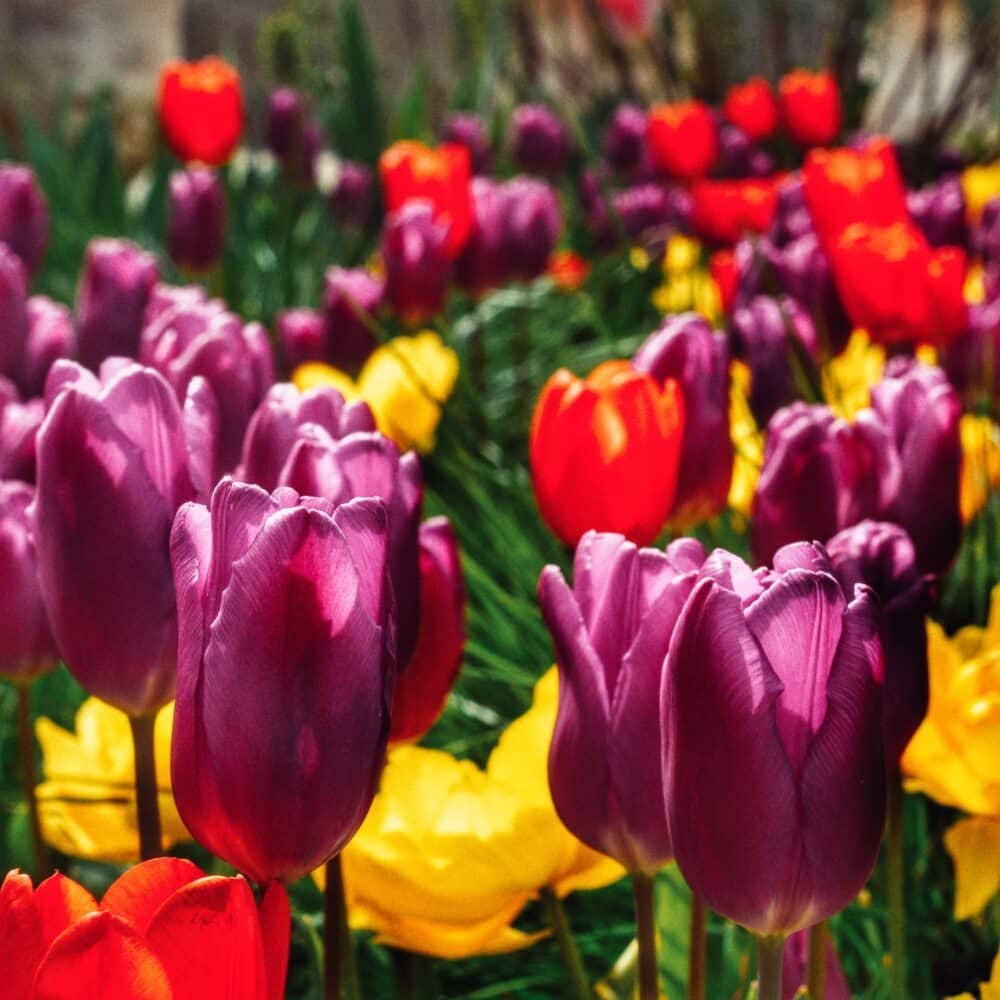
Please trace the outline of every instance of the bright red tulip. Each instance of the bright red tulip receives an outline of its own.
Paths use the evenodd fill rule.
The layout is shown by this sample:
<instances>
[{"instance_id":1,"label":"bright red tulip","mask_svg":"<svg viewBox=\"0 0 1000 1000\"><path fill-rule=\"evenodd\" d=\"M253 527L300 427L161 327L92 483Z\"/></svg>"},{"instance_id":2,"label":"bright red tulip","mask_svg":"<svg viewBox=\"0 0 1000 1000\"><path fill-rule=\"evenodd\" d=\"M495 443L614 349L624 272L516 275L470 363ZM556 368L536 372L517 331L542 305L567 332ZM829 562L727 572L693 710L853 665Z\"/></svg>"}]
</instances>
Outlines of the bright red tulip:
<instances>
[{"instance_id":1,"label":"bright red tulip","mask_svg":"<svg viewBox=\"0 0 1000 1000\"><path fill-rule=\"evenodd\" d=\"M717 127L711 110L704 102L689 100L675 103L661 103L650 109L648 127L648 142L653 161L658 169L680 179L689 180L706 175L714 164L718 154Z\"/></svg>"},{"instance_id":2,"label":"bright red tulip","mask_svg":"<svg viewBox=\"0 0 1000 1000\"><path fill-rule=\"evenodd\" d=\"M636 371L626 360L604 361L583 381L564 368L556 372L544 386L535 409L531 430L530 459L534 492L543 519L559 538L573 546L588 529L616 532L643 546L653 541L663 528L674 501L684 423L684 401L676 382L668 379L661 387L651 376Z\"/></svg>"},{"instance_id":3,"label":"bright red tulip","mask_svg":"<svg viewBox=\"0 0 1000 1000\"><path fill-rule=\"evenodd\" d=\"M779 83L780 104L785 127L793 139L802 146L815 146L828 144L834 140L840 131L842 122L841 100L838 84L830 72L812 72L805 69L797 69L785 75Z\"/></svg>"},{"instance_id":4,"label":"bright red tulip","mask_svg":"<svg viewBox=\"0 0 1000 1000\"><path fill-rule=\"evenodd\" d=\"M705 239L724 245L732 245L747 233L764 233L770 228L777 206L777 188L774 178L749 178L738 180L698 180L692 186L693 205L691 215L691 224L696 233Z\"/></svg>"},{"instance_id":5,"label":"bright red tulip","mask_svg":"<svg viewBox=\"0 0 1000 1000\"><path fill-rule=\"evenodd\" d=\"M739 284L739 273L734 253L731 249L720 249L712 254L709 259L709 271L719 290L722 309L725 314L731 313Z\"/></svg>"},{"instance_id":6,"label":"bright red tulip","mask_svg":"<svg viewBox=\"0 0 1000 1000\"><path fill-rule=\"evenodd\" d=\"M754 140L760 141L769 137L776 131L779 123L779 112L778 103L769 82L761 77L755 77L742 84L735 85L728 90L722 110L726 118Z\"/></svg>"},{"instance_id":7,"label":"bright red tulip","mask_svg":"<svg viewBox=\"0 0 1000 1000\"><path fill-rule=\"evenodd\" d=\"M223 164L229 159L241 137L244 123L243 95L239 76L234 67L218 57L211 56L197 62L172 61L162 68L159 81L158 110L160 122L167 145L185 163L197 161L212 166Z\"/></svg>"}]
</instances>

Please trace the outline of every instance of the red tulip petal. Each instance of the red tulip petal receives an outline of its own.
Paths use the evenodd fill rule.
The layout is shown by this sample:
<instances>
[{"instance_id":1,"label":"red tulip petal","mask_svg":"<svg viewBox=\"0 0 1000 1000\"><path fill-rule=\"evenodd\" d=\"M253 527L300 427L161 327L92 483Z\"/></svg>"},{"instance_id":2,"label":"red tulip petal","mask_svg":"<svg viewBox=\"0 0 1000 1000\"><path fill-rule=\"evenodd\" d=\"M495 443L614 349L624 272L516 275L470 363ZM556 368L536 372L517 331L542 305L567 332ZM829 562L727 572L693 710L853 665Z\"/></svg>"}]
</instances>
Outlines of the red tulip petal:
<instances>
[{"instance_id":1,"label":"red tulip petal","mask_svg":"<svg viewBox=\"0 0 1000 1000\"><path fill-rule=\"evenodd\" d=\"M161 857L144 862L127 871L110 886L102 899L101 908L114 913L126 920L141 934L145 934L154 915L160 907L172 894L185 885L206 876L194 863L185 859L168 857Z\"/></svg>"},{"instance_id":2,"label":"red tulip petal","mask_svg":"<svg viewBox=\"0 0 1000 1000\"><path fill-rule=\"evenodd\" d=\"M15 870L8 873L0 888L0 1000L21 1000L28 995L37 968L44 954L41 923L35 903L31 878Z\"/></svg>"},{"instance_id":3,"label":"red tulip petal","mask_svg":"<svg viewBox=\"0 0 1000 1000\"><path fill-rule=\"evenodd\" d=\"M97 902L91 894L76 882L56 872L40 884L35 893L35 902L41 925L43 942L46 948L69 926L85 915L98 909Z\"/></svg>"},{"instance_id":4,"label":"red tulip petal","mask_svg":"<svg viewBox=\"0 0 1000 1000\"><path fill-rule=\"evenodd\" d=\"M273 882L268 887L259 906L259 916L263 946L267 980L267 992L268 1000L282 1000L285 994L285 983L288 963L291 921L291 910L287 892L283 884L279 882Z\"/></svg>"}]
</instances>

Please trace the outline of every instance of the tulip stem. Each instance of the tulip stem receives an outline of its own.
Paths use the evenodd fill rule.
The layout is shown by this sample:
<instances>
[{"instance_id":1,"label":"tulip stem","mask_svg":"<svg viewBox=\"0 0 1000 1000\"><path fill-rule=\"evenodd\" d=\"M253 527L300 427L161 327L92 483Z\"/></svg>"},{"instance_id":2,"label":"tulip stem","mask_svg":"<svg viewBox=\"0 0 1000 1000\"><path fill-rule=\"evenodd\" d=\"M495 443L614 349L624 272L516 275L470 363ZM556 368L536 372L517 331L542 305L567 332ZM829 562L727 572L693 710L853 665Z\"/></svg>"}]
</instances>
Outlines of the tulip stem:
<instances>
[{"instance_id":1,"label":"tulip stem","mask_svg":"<svg viewBox=\"0 0 1000 1000\"><path fill-rule=\"evenodd\" d=\"M779 935L758 936L758 1000L781 1000L782 992L782 959L785 942L784 936Z\"/></svg>"},{"instance_id":2,"label":"tulip stem","mask_svg":"<svg viewBox=\"0 0 1000 1000\"><path fill-rule=\"evenodd\" d=\"M593 995L577 944L571 930L564 906L550 886L546 886L541 891L541 897L544 904L549 922L557 942L570 982L572 996L579 1000L592 1000Z\"/></svg>"},{"instance_id":3,"label":"tulip stem","mask_svg":"<svg viewBox=\"0 0 1000 1000\"><path fill-rule=\"evenodd\" d=\"M151 713L141 716L130 716L130 721L134 752L134 764L137 816L139 835L140 859L144 861L160 856L162 852L162 842L155 757L154 731L156 715Z\"/></svg>"},{"instance_id":4,"label":"tulip stem","mask_svg":"<svg viewBox=\"0 0 1000 1000\"><path fill-rule=\"evenodd\" d=\"M903 792L900 778L896 776L890 780L888 795L887 824L886 828L889 938L891 959L890 994L893 1000L905 1000L907 995L906 982L906 942L904 874L903 803Z\"/></svg>"},{"instance_id":5,"label":"tulip stem","mask_svg":"<svg viewBox=\"0 0 1000 1000\"><path fill-rule=\"evenodd\" d=\"M358 976L347 911L341 856L337 855L326 863L325 914L324 942L325 946L325 981L324 996L326 1000L358 1000L360 993Z\"/></svg>"},{"instance_id":6,"label":"tulip stem","mask_svg":"<svg viewBox=\"0 0 1000 1000\"><path fill-rule=\"evenodd\" d=\"M701 899L692 893L690 917L688 981L686 1000L704 1000L707 988L707 908Z\"/></svg>"},{"instance_id":7,"label":"tulip stem","mask_svg":"<svg viewBox=\"0 0 1000 1000\"><path fill-rule=\"evenodd\" d=\"M810 1000L824 1000L825 994L826 966L826 921L821 921L811 927L809 934L807 974L807 987Z\"/></svg>"},{"instance_id":8,"label":"tulip stem","mask_svg":"<svg viewBox=\"0 0 1000 1000\"><path fill-rule=\"evenodd\" d=\"M49 866L48 852L42 835L36 790L37 778L35 762L35 745L31 713L30 691L28 682L16 682L17 698L18 744L18 757L20 773L27 806L35 879L39 880L48 872Z\"/></svg>"},{"instance_id":9,"label":"tulip stem","mask_svg":"<svg viewBox=\"0 0 1000 1000\"><path fill-rule=\"evenodd\" d=\"M654 911L654 882L652 877L635 871L631 875L635 905L636 923L639 958L639 1000L658 1000L659 988L656 949L656 937Z\"/></svg>"}]
</instances>

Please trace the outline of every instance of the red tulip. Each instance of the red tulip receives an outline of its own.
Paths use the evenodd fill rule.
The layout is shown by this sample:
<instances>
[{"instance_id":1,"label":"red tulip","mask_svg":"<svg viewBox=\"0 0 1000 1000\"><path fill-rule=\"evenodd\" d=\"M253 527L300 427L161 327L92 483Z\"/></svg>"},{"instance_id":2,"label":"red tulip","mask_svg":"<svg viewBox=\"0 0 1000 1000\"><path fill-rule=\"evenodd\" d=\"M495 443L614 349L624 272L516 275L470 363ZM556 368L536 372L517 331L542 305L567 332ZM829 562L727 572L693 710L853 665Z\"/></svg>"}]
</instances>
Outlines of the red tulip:
<instances>
[{"instance_id":1,"label":"red tulip","mask_svg":"<svg viewBox=\"0 0 1000 1000\"><path fill-rule=\"evenodd\" d=\"M802 146L824 145L833 141L841 130L842 114L839 86L830 72L813 72L803 69L797 69L785 75L779 82L781 111L785 126L792 138Z\"/></svg>"},{"instance_id":2,"label":"red tulip","mask_svg":"<svg viewBox=\"0 0 1000 1000\"><path fill-rule=\"evenodd\" d=\"M680 102L658 104L649 111L648 140L652 159L657 168L677 178L688 180L704 176L715 163L718 152L717 128L711 109L704 102L690 100Z\"/></svg>"},{"instance_id":3,"label":"red tulip","mask_svg":"<svg viewBox=\"0 0 1000 1000\"><path fill-rule=\"evenodd\" d=\"M173 61L166 64L159 75L158 114L167 145L185 163L198 161L211 166L220 165L227 161L241 138L244 121L243 95L239 76L234 67L218 57L210 56L198 62Z\"/></svg>"},{"instance_id":4,"label":"red tulip","mask_svg":"<svg viewBox=\"0 0 1000 1000\"><path fill-rule=\"evenodd\" d=\"M776 131L779 123L779 113L778 104L770 84L763 77L755 77L742 84L735 85L728 90L722 110L726 118L754 140L760 141L769 137Z\"/></svg>"},{"instance_id":5,"label":"red tulip","mask_svg":"<svg viewBox=\"0 0 1000 1000\"><path fill-rule=\"evenodd\" d=\"M709 271L718 288L723 312L729 314L732 310L739 284L739 274L733 250L728 249L720 249L712 254L709 259Z\"/></svg>"},{"instance_id":6,"label":"red tulip","mask_svg":"<svg viewBox=\"0 0 1000 1000\"><path fill-rule=\"evenodd\" d=\"M770 228L777 206L777 188L774 179L750 178L739 180L698 180L692 186L693 207L691 214L691 224L697 234L708 240L725 245L735 244L746 233L764 233Z\"/></svg>"},{"instance_id":7,"label":"red tulip","mask_svg":"<svg viewBox=\"0 0 1000 1000\"><path fill-rule=\"evenodd\" d=\"M684 402L676 382L668 379L660 386L651 376L635 371L627 361L617 360L601 364L583 381L565 369L558 370L543 387L532 419L530 457L534 493L542 516L554 533L571 546L589 529L621 533L640 546L652 542L663 528L674 501L684 423Z\"/></svg>"}]
</instances>

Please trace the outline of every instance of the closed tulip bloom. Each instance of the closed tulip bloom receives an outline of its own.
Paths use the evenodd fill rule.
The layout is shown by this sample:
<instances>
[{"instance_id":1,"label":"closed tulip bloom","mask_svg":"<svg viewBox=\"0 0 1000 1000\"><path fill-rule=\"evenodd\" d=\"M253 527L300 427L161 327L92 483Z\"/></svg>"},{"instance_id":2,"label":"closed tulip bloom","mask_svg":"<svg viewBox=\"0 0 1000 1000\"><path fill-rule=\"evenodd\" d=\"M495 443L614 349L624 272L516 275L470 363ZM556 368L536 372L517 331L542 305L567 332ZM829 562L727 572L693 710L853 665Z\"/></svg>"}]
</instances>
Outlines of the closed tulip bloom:
<instances>
[{"instance_id":1,"label":"closed tulip bloom","mask_svg":"<svg viewBox=\"0 0 1000 1000\"><path fill-rule=\"evenodd\" d=\"M170 218L167 237L170 256L179 266L195 272L208 270L216 264L222 252L225 237L226 217L224 193L218 176L212 169L194 167L172 174L170 181Z\"/></svg>"},{"instance_id":2,"label":"closed tulip bloom","mask_svg":"<svg viewBox=\"0 0 1000 1000\"><path fill-rule=\"evenodd\" d=\"M692 180L704 176L710 171L718 156L717 125L711 110L704 102L689 100L670 104L659 104L650 109L648 123L648 143L653 162L660 171L682 180Z\"/></svg>"},{"instance_id":3,"label":"closed tulip bloom","mask_svg":"<svg viewBox=\"0 0 1000 1000\"><path fill-rule=\"evenodd\" d=\"M282 489L271 495L256 487L224 480L213 493L210 509L194 503L181 507L173 528L171 546L178 597L179 658L171 768L174 794L182 820L202 844L256 881L296 880L340 851L361 824L375 792L388 736L392 670L385 649L392 623L383 585L388 536L384 505L377 499L358 500L338 507Z\"/></svg>"},{"instance_id":4,"label":"closed tulip bloom","mask_svg":"<svg viewBox=\"0 0 1000 1000\"><path fill-rule=\"evenodd\" d=\"M505 257L511 273L522 280L530 281L544 273L562 229L563 219L557 193L547 182L534 178L517 176L504 184L504 198L506 205L504 236Z\"/></svg>"},{"instance_id":5,"label":"closed tulip bloom","mask_svg":"<svg viewBox=\"0 0 1000 1000\"><path fill-rule=\"evenodd\" d=\"M287 163L299 157L302 151L304 122L304 111L301 97L293 87L278 87L269 94L265 123L265 137L268 148L281 163Z\"/></svg>"},{"instance_id":6,"label":"closed tulip bloom","mask_svg":"<svg viewBox=\"0 0 1000 1000\"><path fill-rule=\"evenodd\" d=\"M355 229L363 229L372 216L374 185L373 171L364 163L345 161L340 164L340 169L330 195L330 206L334 219Z\"/></svg>"},{"instance_id":7,"label":"closed tulip bloom","mask_svg":"<svg viewBox=\"0 0 1000 1000\"><path fill-rule=\"evenodd\" d=\"M709 261L709 270L719 292L723 314L728 314L732 311L738 291L739 277L734 251L729 249L720 249L711 254Z\"/></svg>"},{"instance_id":8,"label":"closed tulip bloom","mask_svg":"<svg viewBox=\"0 0 1000 1000\"><path fill-rule=\"evenodd\" d=\"M235 68L217 56L210 56L197 62L174 61L167 64L161 69L157 105L160 123L167 145L183 163L200 162L210 166L220 166L230 158L242 135L244 120L243 94L239 76Z\"/></svg>"},{"instance_id":9,"label":"closed tulip bloom","mask_svg":"<svg viewBox=\"0 0 1000 1000\"><path fill-rule=\"evenodd\" d=\"M669 195L665 187L659 183L651 182L632 186L615 193L612 198L612 206L626 236L633 240L645 234L663 230L672 219L672 207Z\"/></svg>"},{"instance_id":10,"label":"closed tulip bloom","mask_svg":"<svg viewBox=\"0 0 1000 1000\"><path fill-rule=\"evenodd\" d=\"M169 386L156 371L127 363L103 383L72 362L59 363L77 377L57 391L37 438L38 481L33 520L41 586L54 635L68 668L86 690L135 717L157 710L173 696L176 664L176 607L168 547L170 526L177 508L192 496L180 408Z\"/></svg>"},{"instance_id":11,"label":"closed tulip bloom","mask_svg":"<svg viewBox=\"0 0 1000 1000\"><path fill-rule=\"evenodd\" d=\"M554 644L559 672L559 709L549 755L549 782L556 809L569 830L589 846L612 857L630 871L652 875L674 855L665 811L654 793L663 786L659 692L663 679L663 667L673 630L706 555L698 542L686 539L674 543L665 551L638 548L620 535L588 532L579 543L574 562L574 582L571 590L557 567L546 567L539 581L539 601Z\"/></svg>"},{"instance_id":12,"label":"closed tulip bloom","mask_svg":"<svg viewBox=\"0 0 1000 1000\"><path fill-rule=\"evenodd\" d=\"M327 269L324 279L323 317L326 331L324 361L350 372L356 371L378 346L377 330L375 316L385 297L385 283L380 278L360 268L343 268L335 266Z\"/></svg>"},{"instance_id":13,"label":"closed tulip bloom","mask_svg":"<svg viewBox=\"0 0 1000 1000\"><path fill-rule=\"evenodd\" d=\"M30 167L12 163L0 163L0 243L6 243L21 260L28 274L34 274L38 269L44 256L49 237L49 211L45 195L41 190L34 172Z\"/></svg>"},{"instance_id":14,"label":"closed tulip bloom","mask_svg":"<svg viewBox=\"0 0 1000 1000\"><path fill-rule=\"evenodd\" d=\"M49 369L57 359L74 357L76 350L77 335L72 316L67 307L45 296L37 295L28 299L26 312L28 325L20 382L25 394L31 398L42 394Z\"/></svg>"},{"instance_id":15,"label":"closed tulip bloom","mask_svg":"<svg viewBox=\"0 0 1000 1000\"><path fill-rule=\"evenodd\" d=\"M1000 265L1000 196L994 198L985 205L979 222L973 233L973 241L974 247L983 258L987 266L994 265Z\"/></svg>"},{"instance_id":16,"label":"closed tulip bloom","mask_svg":"<svg viewBox=\"0 0 1000 1000\"><path fill-rule=\"evenodd\" d=\"M691 312L670 318L643 343L632 361L637 370L647 372L662 384L669 379L677 380L686 404L676 493L670 518L672 525L683 526L697 524L719 513L726 505L732 475L733 449L729 428L729 353L725 337L714 331L703 318Z\"/></svg>"},{"instance_id":17,"label":"closed tulip bloom","mask_svg":"<svg viewBox=\"0 0 1000 1000\"><path fill-rule=\"evenodd\" d=\"M644 157L647 129L647 116L641 108L632 103L621 103L616 109L604 135L603 146L604 154L609 163L620 173L626 174L638 169Z\"/></svg>"},{"instance_id":18,"label":"closed tulip bloom","mask_svg":"<svg viewBox=\"0 0 1000 1000\"><path fill-rule=\"evenodd\" d=\"M777 206L777 189L772 179L747 178L740 180L698 180L692 186L691 192L693 200L690 223L695 233L703 238L722 245L733 245L747 233L763 234L771 227Z\"/></svg>"},{"instance_id":19,"label":"closed tulip bloom","mask_svg":"<svg viewBox=\"0 0 1000 1000\"><path fill-rule=\"evenodd\" d=\"M582 380L563 368L552 375L542 390L533 415L530 439L530 460L533 488L542 519L561 540L572 547L588 529L621 533L640 546L652 542L665 525L674 501L683 436L685 406L678 384L668 379L662 386L651 376L637 371L626 361L605 361Z\"/></svg>"},{"instance_id":20,"label":"closed tulip bloom","mask_svg":"<svg viewBox=\"0 0 1000 1000\"><path fill-rule=\"evenodd\" d=\"M4 380L0 379L0 480L17 480L33 484L36 477L36 436L45 414L45 402L38 398L21 402L13 385L7 382L8 389L4 388Z\"/></svg>"},{"instance_id":21,"label":"closed tulip bloom","mask_svg":"<svg viewBox=\"0 0 1000 1000\"><path fill-rule=\"evenodd\" d=\"M829 72L813 72L803 69L797 69L785 75L779 82L780 109L784 126L794 141L803 146L820 146L830 144L839 134L842 123L842 113L840 93L835 77Z\"/></svg>"},{"instance_id":22,"label":"closed tulip bloom","mask_svg":"<svg viewBox=\"0 0 1000 1000\"><path fill-rule=\"evenodd\" d=\"M275 319L275 330L276 338L281 347L281 355L288 370L292 370L305 363L324 360L326 351L326 328L323 315L313 309L303 307L281 311Z\"/></svg>"},{"instance_id":23,"label":"closed tulip bloom","mask_svg":"<svg viewBox=\"0 0 1000 1000\"><path fill-rule=\"evenodd\" d=\"M753 571L740 559L720 549L710 556L676 626L667 656L662 694L665 797L674 852L681 871L693 891L712 909L762 935L789 934L837 913L857 895L874 867L885 821L886 798L881 735L882 658L876 597L865 586L846 596L833 574L824 549L816 543L799 543L782 548L774 555L774 569Z\"/></svg>"},{"instance_id":24,"label":"closed tulip bloom","mask_svg":"<svg viewBox=\"0 0 1000 1000\"><path fill-rule=\"evenodd\" d=\"M552 110L542 104L524 104L516 108L512 116L509 131L509 139L511 154L516 165L522 170L532 173L554 176L560 174L565 168L571 152L571 140L565 125Z\"/></svg>"},{"instance_id":25,"label":"closed tulip bloom","mask_svg":"<svg viewBox=\"0 0 1000 1000\"><path fill-rule=\"evenodd\" d=\"M397 679L393 694L391 742L417 740L433 726L442 711L460 670L466 637L466 594L457 541L448 518L436 517L419 526L420 622L414 651Z\"/></svg>"},{"instance_id":26,"label":"closed tulip bloom","mask_svg":"<svg viewBox=\"0 0 1000 1000\"><path fill-rule=\"evenodd\" d=\"M469 151L473 175L484 175L490 172L492 161L492 149L485 122L479 115L472 113L458 113L449 117L445 125L442 136L444 142L463 146Z\"/></svg>"},{"instance_id":27,"label":"closed tulip bloom","mask_svg":"<svg viewBox=\"0 0 1000 1000\"><path fill-rule=\"evenodd\" d=\"M804 183L799 171L784 177L777 186L777 204L774 218L768 236L773 243L781 247L802 235L815 232L811 216L806 203Z\"/></svg>"},{"instance_id":28,"label":"closed tulip bloom","mask_svg":"<svg viewBox=\"0 0 1000 1000\"><path fill-rule=\"evenodd\" d=\"M20 380L23 358L28 331L28 322L26 309L27 297L27 275L20 258L7 246L0 241L0 376Z\"/></svg>"},{"instance_id":29,"label":"closed tulip bloom","mask_svg":"<svg viewBox=\"0 0 1000 1000\"><path fill-rule=\"evenodd\" d=\"M145 311L153 288L158 279L158 268L155 258L130 241L121 239L97 238L88 245L76 301L80 363L95 371L105 359L111 356L133 357L137 355Z\"/></svg>"},{"instance_id":30,"label":"closed tulip bloom","mask_svg":"<svg viewBox=\"0 0 1000 1000\"><path fill-rule=\"evenodd\" d=\"M451 261L446 250L447 230L435 220L432 207L424 201L412 201L386 217L381 246L386 278L385 288L387 300L405 324L414 325L424 322L443 308L452 271Z\"/></svg>"},{"instance_id":31,"label":"closed tulip bloom","mask_svg":"<svg viewBox=\"0 0 1000 1000\"><path fill-rule=\"evenodd\" d=\"M755 77L742 84L734 85L728 90L723 106L723 112L726 118L756 142L769 138L776 130L779 122L779 113L778 104L770 84L763 77Z\"/></svg>"},{"instance_id":32,"label":"closed tulip bloom","mask_svg":"<svg viewBox=\"0 0 1000 1000\"><path fill-rule=\"evenodd\" d=\"M509 268L506 250L506 216L510 206L505 185L486 177L477 177L472 180L473 221L470 237L456 263L455 275L457 283L469 294L478 296L502 285L509 278Z\"/></svg>"},{"instance_id":33,"label":"closed tulip bloom","mask_svg":"<svg viewBox=\"0 0 1000 1000\"><path fill-rule=\"evenodd\" d=\"M741 178L749 175L751 158L756 151L749 135L739 128L726 122L719 122L718 127L719 161L722 174L730 178Z\"/></svg>"},{"instance_id":34,"label":"closed tulip bloom","mask_svg":"<svg viewBox=\"0 0 1000 1000\"><path fill-rule=\"evenodd\" d=\"M956 245L963 246L968 242L969 235L966 220L966 210L964 194L958 175L949 175L937 182L919 190L907 192L907 206L915 222L932 246Z\"/></svg>"}]
</instances>

